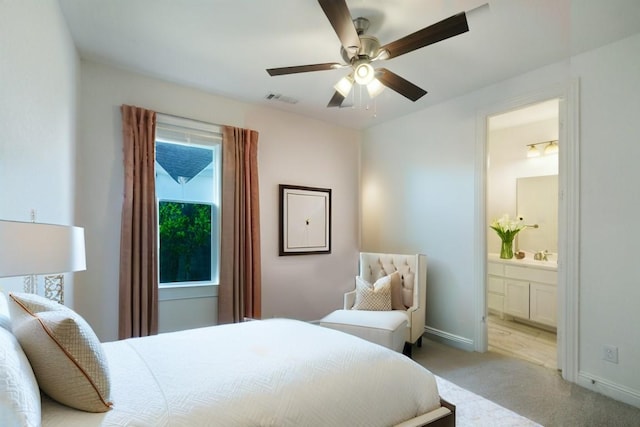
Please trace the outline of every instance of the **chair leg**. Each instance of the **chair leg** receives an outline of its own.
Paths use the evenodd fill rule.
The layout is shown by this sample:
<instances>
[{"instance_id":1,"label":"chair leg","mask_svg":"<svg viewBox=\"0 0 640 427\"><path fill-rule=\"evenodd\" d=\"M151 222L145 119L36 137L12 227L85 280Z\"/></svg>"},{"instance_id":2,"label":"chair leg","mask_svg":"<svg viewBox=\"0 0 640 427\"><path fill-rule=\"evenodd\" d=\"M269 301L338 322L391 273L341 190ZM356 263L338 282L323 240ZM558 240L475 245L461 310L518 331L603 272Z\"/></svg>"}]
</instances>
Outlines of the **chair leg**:
<instances>
[{"instance_id":1,"label":"chair leg","mask_svg":"<svg viewBox=\"0 0 640 427\"><path fill-rule=\"evenodd\" d=\"M417 341L417 345L420 349L422 346L422 336L420 336Z\"/></svg>"},{"instance_id":2,"label":"chair leg","mask_svg":"<svg viewBox=\"0 0 640 427\"><path fill-rule=\"evenodd\" d=\"M412 358L412 344L409 342L405 342L404 346L403 351L402 353L406 356L410 358Z\"/></svg>"}]
</instances>

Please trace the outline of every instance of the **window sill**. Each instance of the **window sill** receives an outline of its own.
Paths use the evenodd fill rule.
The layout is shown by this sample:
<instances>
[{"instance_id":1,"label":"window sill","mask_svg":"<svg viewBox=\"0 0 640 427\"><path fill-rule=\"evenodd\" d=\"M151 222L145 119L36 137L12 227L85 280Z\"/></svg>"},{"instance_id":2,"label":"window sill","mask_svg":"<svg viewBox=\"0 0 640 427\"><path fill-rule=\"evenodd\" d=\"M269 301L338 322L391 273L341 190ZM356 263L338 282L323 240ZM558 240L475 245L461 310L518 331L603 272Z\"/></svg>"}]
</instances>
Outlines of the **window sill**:
<instances>
[{"instance_id":1,"label":"window sill","mask_svg":"<svg viewBox=\"0 0 640 427\"><path fill-rule=\"evenodd\" d=\"M202 284L186 285L179 285L159 286L159 301L163 301L184 299L218 297L218 283L208 283Z\"/></svg>"}]
</instances>

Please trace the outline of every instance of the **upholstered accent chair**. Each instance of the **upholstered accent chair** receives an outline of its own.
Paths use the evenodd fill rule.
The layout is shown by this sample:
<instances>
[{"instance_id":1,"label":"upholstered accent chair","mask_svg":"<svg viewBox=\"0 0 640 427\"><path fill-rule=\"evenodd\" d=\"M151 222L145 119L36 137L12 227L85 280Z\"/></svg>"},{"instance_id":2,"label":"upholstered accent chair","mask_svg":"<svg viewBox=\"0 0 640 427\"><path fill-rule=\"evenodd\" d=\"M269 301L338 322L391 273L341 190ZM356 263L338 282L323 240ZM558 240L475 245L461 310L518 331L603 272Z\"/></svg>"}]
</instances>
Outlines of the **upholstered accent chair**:
<instances>
[{"instance_id":1,"label":"upholstered accent chair","mask_svg":"<svg viewBox=\"0 0 640 427\"><path fill-rule=\"evenodd\" d=\"M355 280L357 288L345 294L343 309L337 310L324 317L319 323L324 326L352 334L411 356L411 351L413 344L421 345L425 322L426 288L426 275L427 271L426 256L421 254L412 255L372 253L360 253L359 275ZM385 298L382 294L386 292L387 304L379 304Z\"/></svg>"},{"instance_id":2,"label":"upholstered accent chair","mask_svg":"<svg viewBox=\"0 0 640 427\"><path fill-rule=\"evenodd\" d=\"M426 310L427 263L426 256L422 254L407 255L403 254L390 254L361 252L359 259L359 276L370 283L374 283L381 277L399 271L402 281L402 298L407 318L407 326L405 339L406 343L421 345L424 331ZM344 294L344 309L352 309L356 298L356 290Z\"/></svg>"}]
</instances>

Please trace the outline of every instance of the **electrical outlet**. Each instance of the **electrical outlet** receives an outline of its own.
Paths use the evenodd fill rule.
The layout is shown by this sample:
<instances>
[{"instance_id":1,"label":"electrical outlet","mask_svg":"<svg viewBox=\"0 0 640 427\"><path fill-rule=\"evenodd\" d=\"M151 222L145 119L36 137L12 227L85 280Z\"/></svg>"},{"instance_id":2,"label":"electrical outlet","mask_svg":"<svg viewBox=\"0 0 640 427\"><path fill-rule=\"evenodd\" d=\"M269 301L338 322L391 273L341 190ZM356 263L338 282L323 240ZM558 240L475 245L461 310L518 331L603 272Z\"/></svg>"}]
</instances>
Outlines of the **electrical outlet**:
<instances>
[{"instance_id":1,"label":"electrical outlet","mask_svg":"<svg viewBox=\"0 0 640 427\"><path fill-rule=\"evenodd\" d=\"M618 348L614 346L608 345L603 345L603 352L602 359L609 362L617 364L618 362Z\"/></svg>"}]
</instances>

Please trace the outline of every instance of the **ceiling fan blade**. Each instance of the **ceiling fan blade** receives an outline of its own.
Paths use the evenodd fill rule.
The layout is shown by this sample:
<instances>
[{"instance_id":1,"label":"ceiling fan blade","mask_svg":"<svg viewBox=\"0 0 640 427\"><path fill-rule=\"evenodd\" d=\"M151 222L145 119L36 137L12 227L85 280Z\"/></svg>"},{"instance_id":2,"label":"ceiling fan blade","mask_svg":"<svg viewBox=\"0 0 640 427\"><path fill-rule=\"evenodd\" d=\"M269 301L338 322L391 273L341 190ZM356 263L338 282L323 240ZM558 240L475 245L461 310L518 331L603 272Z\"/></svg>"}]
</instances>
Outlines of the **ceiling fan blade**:
<instances>
[{"instance_id":1,"label":"ceiling fan blade","mask_svg":"<svg viewBox=\"0 0 640 427\"><path fill-rule=\"evenodd\" d=\"M284 75L298 73L329 70L341 68L345 65L338 63L323 63L319 64L312 64L308 65L274 68L265 70L272 76Z\"/></svg>"},{"instance_id":2,"label":"ceiling fan blade","mask_svg":"<svg viewBox=\"0 0 640 427\"><path fill-rule=\"evenodd\" d=\"M345 98L344 96L337 91L336 91L331 99L327 105L327 107L340 107Z\"/></svg>"},{"instance_id":3,"label":"ceiling fan blade","mask_svg":"<svg viewBox=\"0 0 640 427\"><path fill-rule=\"evenodd\" d=\"M409 35L381 47L380 50L387 50L389 54L388 58L393 58L429 45L466 32L469 30L465 12L457 14Z\"/></svg>"},{"instance_id":4,"label":"ceiling fan blade","mask_svg":"<svg viewBox=\"0 0 640 427\"><path fill-rule=\"evenodd\" d=\"M426 91L394 73L385 68L376 69L376 78L385 86L393 90L411 100L414 102L416 101L427 93Z\"/></svg>"},{"instance_id":5,"label":"ceiling fan blade","mask_svg":"<svg viewBox=\"0 0 640 427\"><path fill-rule=\"evenodd\" d=\"M360 48L360 39L355 28L354 24L345 0L318 0L319 3L337 35L343 47L350 58L356 54Z\"/></svg>"}]
</instances>

